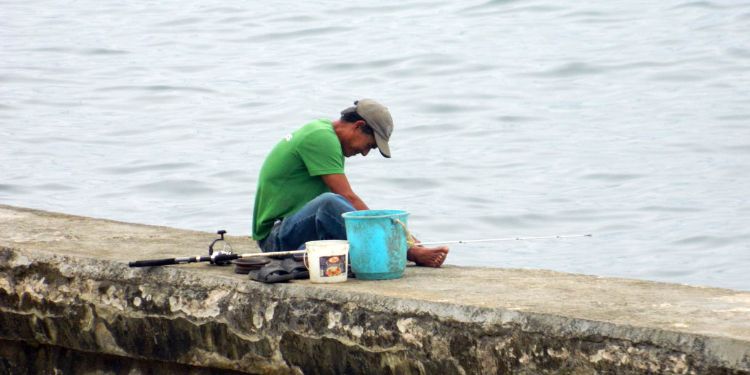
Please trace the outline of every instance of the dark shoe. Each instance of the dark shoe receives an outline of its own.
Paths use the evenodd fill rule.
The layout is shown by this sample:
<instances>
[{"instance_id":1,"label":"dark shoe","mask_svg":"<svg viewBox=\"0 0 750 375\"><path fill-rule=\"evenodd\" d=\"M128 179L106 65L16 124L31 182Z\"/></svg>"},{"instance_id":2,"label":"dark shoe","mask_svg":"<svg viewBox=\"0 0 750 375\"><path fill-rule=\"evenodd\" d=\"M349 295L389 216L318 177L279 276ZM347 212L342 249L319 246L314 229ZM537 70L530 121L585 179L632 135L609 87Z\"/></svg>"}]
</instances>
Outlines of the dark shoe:
<instances>
[{"instance_id":1,"label":"dark shoe","mask_svg":"<svg viewBox=\"0 0 750 375\"><path fill-rule=\"evenodd\" d=\"M296 261L294 258L287 258L281 262L281 267L289 273L292 274L294 279L309 279L309 271L305 266L303 262Z\"/></svg>"},{"instance_id":2,"label":"dark shoe","mask_svg":"<svg viewBox=\"0 0 750 375\"><path fill-rule=\"evenodd\" d=\"M293 275L287 271L280 265L276 262L272 262L259 270L250 271L249 274L250 279L253 280L265 283L275 283L286 282L294 278L294 275Z\"/></svg>"}]
</instances>

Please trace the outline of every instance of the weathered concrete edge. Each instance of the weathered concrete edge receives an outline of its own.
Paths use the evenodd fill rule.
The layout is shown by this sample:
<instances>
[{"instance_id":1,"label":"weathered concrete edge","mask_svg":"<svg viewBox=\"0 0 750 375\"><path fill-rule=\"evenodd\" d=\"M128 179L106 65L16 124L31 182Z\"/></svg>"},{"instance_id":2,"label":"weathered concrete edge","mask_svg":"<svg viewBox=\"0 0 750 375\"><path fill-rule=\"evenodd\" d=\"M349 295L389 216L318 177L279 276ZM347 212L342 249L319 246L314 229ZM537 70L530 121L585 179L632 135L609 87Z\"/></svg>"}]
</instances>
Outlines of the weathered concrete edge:
<instances>
[{"instance_id":1,"label":"weathered concrete edge","mask_svg":"<svg viewBox=\"0 0 750 375\"><path fill-rule=\"evenodd\" d=\"M239 293L251 295L255 292L272 293L277 299L302 299L332 303L366 305L372 311L392 312L396 311L404 315L426 315L438 320L486 325L501 324L517 324L524 332L533 332L560 337L604 337L636 343L649 343L678 352L697 353L714 366L742 371L750 371L750 348L746 342L736 339L633 326L562 316L497 308L488 308L430 301L404 299L350 291L345 292L307 285L268 285L250 282L240 282L236 278L206 275L175 267L156 268L147 270L130 268L123 262L108 261L82 257L53 254L38 249L26 250L0 246L0 260L9 261L11 267L20 267L36 262L55 264L63 275L71 277L78 275L93 276L101 280L139 280L144 283L153 282L164 284L177 289L188 288L193 285L208 289L217 288L232 289ZM122 355L114 352L107 354ZM175 315L183 314L178 311Z\"/></svg>"}]
</instances>

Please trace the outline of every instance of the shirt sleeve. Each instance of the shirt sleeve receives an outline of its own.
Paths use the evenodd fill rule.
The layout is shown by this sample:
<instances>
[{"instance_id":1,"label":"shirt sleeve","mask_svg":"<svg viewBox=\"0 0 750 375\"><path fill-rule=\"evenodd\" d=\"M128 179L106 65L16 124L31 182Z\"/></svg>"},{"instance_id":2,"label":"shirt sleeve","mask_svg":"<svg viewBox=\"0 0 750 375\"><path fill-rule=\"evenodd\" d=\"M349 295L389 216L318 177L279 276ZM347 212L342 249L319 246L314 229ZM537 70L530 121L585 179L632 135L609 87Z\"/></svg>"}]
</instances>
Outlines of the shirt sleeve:
<instances>
[{"instance_id":1,"label":"shirt sleeve","mask_svg":"<svg viewBox=\"0 0 750 375\"><path fill-rule=\"evenodd\" d=\"M320 129L311 132L302 139L300 139L297 150L307 169L310 176L314 176L330 174L344 174L344 161L340 143L336 135L324 129Z\"/></svg>"}]
</instances>

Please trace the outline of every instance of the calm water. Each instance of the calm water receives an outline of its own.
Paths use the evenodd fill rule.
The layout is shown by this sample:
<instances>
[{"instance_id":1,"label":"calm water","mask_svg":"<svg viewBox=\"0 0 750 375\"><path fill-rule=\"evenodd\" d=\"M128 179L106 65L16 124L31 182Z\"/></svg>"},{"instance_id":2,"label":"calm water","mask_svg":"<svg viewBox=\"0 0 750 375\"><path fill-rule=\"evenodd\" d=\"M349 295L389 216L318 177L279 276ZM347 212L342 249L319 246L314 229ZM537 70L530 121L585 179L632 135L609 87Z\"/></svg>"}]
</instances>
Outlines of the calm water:
<instances>
[{"instance_id":1,"label":"calm water","mask_svg":"<svg viewBox=\"0 0 750 375\"><path fill-rule=\"evenodd\" d=\"M596 3L547 1L398 1L371 2L200 2L2 1L0 12L0 203L120 220L210 231L225 228L232 234L249 234L257 172L264 156L278 139L312 118L335 116L355 98L373 97L389 105L396 122L390 161L375 155L349 160L346 167L354 188L371 207L409 210L411 227L423 241L514 236L593 233L594 238L452 246L449 264L535 268L750 290L750 3L746 1L626 1Z\"/></svg>"}]
</instances>

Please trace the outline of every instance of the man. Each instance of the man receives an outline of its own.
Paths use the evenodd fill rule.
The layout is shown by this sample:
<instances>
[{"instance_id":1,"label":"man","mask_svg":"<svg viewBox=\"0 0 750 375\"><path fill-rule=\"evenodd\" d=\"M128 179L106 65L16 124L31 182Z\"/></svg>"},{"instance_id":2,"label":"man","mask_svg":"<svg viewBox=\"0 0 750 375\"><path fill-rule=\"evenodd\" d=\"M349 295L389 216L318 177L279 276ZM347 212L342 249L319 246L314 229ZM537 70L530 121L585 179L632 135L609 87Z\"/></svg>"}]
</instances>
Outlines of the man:
<instances>
[{"instance_id":1,"label":"man","mask_svg":"<svg viewBox=\"0 0 750 375\"><path fill-rule=\"evenodd\" d=\"M378 148L383 157L391 158L388 142L393 129L392 117L386 107L371 99L363 99L341 112L341 118L335 121L322 119L311 122L281 140L266 158L259 175L253 215L253 237L264 252L299 249L309 240L346 239L345 225L341 213L369 209L363 200L353 191L345 174L344 165L345 158L360 154L365 157L372 149ZM429 248L417 245L407 249L407 259L421 266L440 267L448 254L448 247Z\"/></svg>"}]
</instances>

